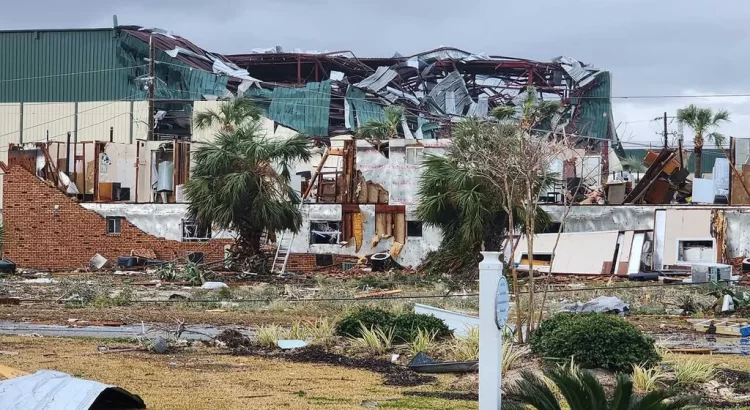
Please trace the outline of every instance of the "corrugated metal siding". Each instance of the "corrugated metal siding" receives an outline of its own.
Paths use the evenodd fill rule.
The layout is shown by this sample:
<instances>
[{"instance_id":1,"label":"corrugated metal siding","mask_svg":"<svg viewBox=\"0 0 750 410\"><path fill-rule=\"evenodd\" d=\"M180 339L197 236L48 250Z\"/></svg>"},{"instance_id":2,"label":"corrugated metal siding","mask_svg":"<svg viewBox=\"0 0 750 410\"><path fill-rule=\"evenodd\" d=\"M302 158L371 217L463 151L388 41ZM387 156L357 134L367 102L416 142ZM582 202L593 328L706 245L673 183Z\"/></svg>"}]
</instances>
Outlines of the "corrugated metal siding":
<instances>
[{"instance_id":1,"label":"corrugated metal siding","mask_svg":"<svg viewBox=\"0 0 750 410\"><path fill-rule=\"evenodd\" d=\"M305 88L288 88L278 87L273 90L271 103L268 112L269 118L298 132L312 136L328 136L331 94L331 80L320 82L307 83Z\"/></svg>"},{"instance_id":2,"label":"corrugated metal siding","mask_svg":"<svg viewBox=\"0 0 750 410\"><path fill-rule=\"evenodd\" d=\"M608 139L613 138L609 131L609 127L612 115L610 72L602 72L598 74L596 79L597 83L594 87L586 91L580 99L573 99L575 103L579 103L578 107L579 113L576 124L577 131L580 135L593 137L599 139Z\"/></svg>"},{"instance_id":3,"label":"corrugated metal siding","mask_svg":"<svg viewBox=\"0 0 750 410\"><path fill-rule=\"evenodd\" d=\"M20 104L6 103L8 104L0 104L0 151L10 143L18 143L20 136L19 127L20 129Z\"/></svg>"},{"instance_id":4,"label":"corrugated metal siding","mask_svg":"<svg viewBox=\"0 0 750 410\"><path fill-rule=\"evenodd\" d=\"M222 75L218 75L193 68L161 51L156 51L156 61L163 62L167 64L157 64L156 73L159 80L156 89L156 97L160 99L177 99L200 100L204 94L222 96L226 93L227 77ZM121 39L121 57L123 66L138 66L149 53L149 48L148 44L133 36L122 32ZM147 66L134 70L139 75L148 75ZM145 92L139 92L139 98L145 98Z\"/></svg>"},{"instance_id":5,"label":"corrugated metal siding","mask_svg":"<svg viewBox=\"0 0 750 410\"><path fill-rule=\"evenodd\" d=\"M120 38L115 29L77 30L14 32L0 32L0 102L50 102L115 100L125 98L132 94L128 79L128 72L120 63L118 56Z\"/></svg>"},{"instance_id":6,"label":"corrugated metal siding","mask_svg":"<svg viewBox=\"0 0 750 410\"><path fill-rule=\"evenodd\" d=\"M24 143L38 142L45 141L48 134L50 140L62 141L66 140L67 132L73 132L75 128L75 103L25 103L23 109L23 116L24 126L22 139Z\"/></svg>"},{"instance_id":7,"label":"corrugated metal siding","mask_svg":"<svg viewBox=\"0 0 750 410\"><path fill-rule=\"evenodd\" d=\"M109 141L109 137L110 127L113 127L113 132L114 142L121 143L130 143L130 102L125 101L121 102L87 102L78 104L78 130L77 141Z\"/></svg>"}]
</instances>

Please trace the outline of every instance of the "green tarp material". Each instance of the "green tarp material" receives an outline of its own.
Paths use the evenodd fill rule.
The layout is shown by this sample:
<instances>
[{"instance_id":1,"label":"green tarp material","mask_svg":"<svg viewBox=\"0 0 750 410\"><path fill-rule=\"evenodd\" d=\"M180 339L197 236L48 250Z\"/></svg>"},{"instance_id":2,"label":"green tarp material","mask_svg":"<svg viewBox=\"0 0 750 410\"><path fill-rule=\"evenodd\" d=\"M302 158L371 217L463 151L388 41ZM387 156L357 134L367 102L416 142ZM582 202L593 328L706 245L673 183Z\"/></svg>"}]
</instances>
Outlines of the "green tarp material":
<instances>
[{"instance_id":1,"label":"green tarp material","mask_svg":"<svg viewBox=\"0 0 750 410\"><path fill-rule=\"evenodd\" d=\"M271 94L271 103L268 110L269 118L300 133L312 136L328 136L331 94L331 80L309 83L303 88L276 87Z\"/></svg>"}]
</instances>

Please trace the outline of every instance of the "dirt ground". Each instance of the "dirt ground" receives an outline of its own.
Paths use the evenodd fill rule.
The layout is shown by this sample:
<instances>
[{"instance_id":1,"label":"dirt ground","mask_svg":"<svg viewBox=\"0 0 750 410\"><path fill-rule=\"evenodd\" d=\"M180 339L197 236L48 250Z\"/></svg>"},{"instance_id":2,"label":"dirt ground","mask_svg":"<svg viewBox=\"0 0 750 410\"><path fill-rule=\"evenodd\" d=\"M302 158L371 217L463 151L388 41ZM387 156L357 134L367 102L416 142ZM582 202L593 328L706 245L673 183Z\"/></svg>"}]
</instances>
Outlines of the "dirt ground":
<instances>
[{"instance_id":1,"label":"dirt ground","mask_svg":"<svg viewBox=\"0 0 750 410\"><path fill-rule=\"evenodd\" d=\"M44 369L58 370L80 377L120 386L142 397L150 410L169 409L207 409L216 410L250 408L266 409L277 408L304 409L360 409L377 404L377 408L434 409L476 409L476 401L463 399L473 397L463 392L444 393L453 377L444 377L428 385L404 388L384 386L382 374L338 366L312 364L244 356L232 356L219 349L207 347L192 347L173 354L159 355L142 352L99 354L97 345L124 346L121 342L80 339L13 337L0 336L0 350L18 352L18 355L0 355L0 363L29 372Z\"/></svg>"}]
</instances>

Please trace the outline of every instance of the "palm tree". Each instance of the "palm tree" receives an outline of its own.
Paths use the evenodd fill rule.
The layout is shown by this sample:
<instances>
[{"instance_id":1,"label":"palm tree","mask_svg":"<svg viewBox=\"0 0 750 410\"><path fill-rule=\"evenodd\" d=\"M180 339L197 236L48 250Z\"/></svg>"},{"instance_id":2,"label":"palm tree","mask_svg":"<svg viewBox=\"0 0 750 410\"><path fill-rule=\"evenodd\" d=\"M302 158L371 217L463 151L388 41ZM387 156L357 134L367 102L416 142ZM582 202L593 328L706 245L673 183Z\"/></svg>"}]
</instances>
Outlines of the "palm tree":
<instances>
[{"instance_id":1,"label":"palm tree","mask_svg":"<svg viewBox=\"0 0 750 410\"><path fill-rule=\"evenodd\" d=\"M396 106L389 106L384 109L385 116L383 120L377 120L373 119L358 128L357 132L357 136L369 142L374 145L380 150L385 141L399 137L398 129L402 122L404 112L402 107Z\"/></svg>"},{"instance_id":2,"label":"palm tree","mask_svg":"<svg viewBox=\"0 0 750 410\"><path fill-rule=\"evenodd\" d=\"M699 179L702 175L702 149L704 145L704 138L718 146L722 146L725 141L724 135L714 131L722 122L728 122L730 114L727 110L720 110L715 112L709 108L699 108L691 103L688 107L678 110L677 115L678 120L693 129L695 133L694 142L694 157L695 177Z\"/></svg>"},{"instance_id":3,"label":"palm tree","mask_svg":"<svg viewBox=\"0 0 750 410\"><path fill-rule=\"evenodd\" d=\"M454 125L452 143L445 156L426 155L422 165L422 173L419 183L417 215L424 222L441 228L443 239L439 252L432 257L426 267L433 266L442 272L459 272L476 274L478 253L483 247L488 250L499 250L509 230L509 224L511 220L525 231L522 221L526 221L524 207L520 202L506 206L507 200L505 195L492 180L491 174L476 167L489 165L472 156L473 150L491 151L506 141L504 135L516 131L513 124L499 124L474 120L466 120ZM549 224L549 215L542 211L536 214L536 225L542 229ZM513 214L513 218L508 218L509 209ZM540 181L539 186L545 185Z\"/></svg>"},{"instance_id":4,"label":"palm tree","mask_svg":"<svg viewBox=\"0 0 750 410\"><path fill-rule=\"evenodd\" d=\"M634 394L632 378L624 374L618 374L617 379L617 384L611 400L608 401L603 387L592 373L587 371L572 370L560 368L547 372L547 376L563 396L569 410L678 410L691 408L689 399L684 397L677 397L673 394L665 391L653 391L641 397ZM508 402L503 403L503 409L518 410L532 408L539 410L561 410L562 406L549 384L529 371L524 371L521 375L521 379L507 390Z\"/></svg>"},{"instance_id":5,"label":"palm tree","mask_svg":"<svg viewBox=\"0 0 750 410\"><path fill-rule=\"evenodd\" d=\"M222 127L215 135L214 141L200 145L194 154L195 165L190 178L185 186L185 193L189 201L188 214L199 224L233 231L238 235L236 252L248 255L258 254L262 233L287 230L298 232L302 219L298 206L301 199L289 184L291 177L291 168L296 162L310 160L310 140L299 134L287 140L269 140L264 134L253 109L247 105L234 101L223 103L219 111L220 117L215 112L198 114L205 125L218 120ZM248 117L241 117L242 112Z\"/></svg>"},{"instance_id":6,"label":"palm tree","mask_svg":"<svg viewBox=\"0 0 750 410\"><path fill-rule=\"evenodd\" d=\"M221 104L218 111L209 109L196 114L193 125L199 129L204 129L217 125L221 131L232 131L241 126L248 120L256 121L260 119L262 113L259 107L253 103L250 99L240 97Z\"/></svg>"}]
</instances>

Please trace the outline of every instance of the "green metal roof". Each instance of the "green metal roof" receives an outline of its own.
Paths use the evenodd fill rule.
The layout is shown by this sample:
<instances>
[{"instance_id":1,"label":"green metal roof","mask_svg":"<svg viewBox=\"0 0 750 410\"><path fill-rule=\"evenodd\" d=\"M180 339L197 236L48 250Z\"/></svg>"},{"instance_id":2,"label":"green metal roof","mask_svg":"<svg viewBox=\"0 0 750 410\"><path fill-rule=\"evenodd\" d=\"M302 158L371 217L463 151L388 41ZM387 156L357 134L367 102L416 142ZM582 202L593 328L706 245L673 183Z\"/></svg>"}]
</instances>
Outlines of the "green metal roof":
<instances>
[{"instance_id":1,"label":"green metal roof","mask_svg":"<svg viewBox=\"0 0 750 410\"><path fill-rule=\"evenodd\" d=\"M0 31L0 102L54 102L105 101L129 99L144 99L146 95L141 78L147 76L148 44L116 28L103 29ZM156 60L167 64L157 64L157 98L168 99L199 99L202 94L223 95L228 78L192 68L158 50Z\"/></svg>"},{"instance_id":2,"label":"green metal roof","mask_svg":"<svg viewBox=\"0 0 750 410\"><path fill-rule=\"evenodd\" d=\"M703 148L701 169L704 174L713 172L714 164L717 158L725 158L723 151L719 149L709 149ZM649 150L645 149L625 149L625 153L626 157L642 161L645 157ZM694 173L695 171L694 152L690 152L687 161L687 167L690 173ZM657 151L661 148L655 146L654 150Z\"/></svg>"}]
</instances>

